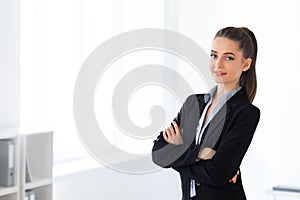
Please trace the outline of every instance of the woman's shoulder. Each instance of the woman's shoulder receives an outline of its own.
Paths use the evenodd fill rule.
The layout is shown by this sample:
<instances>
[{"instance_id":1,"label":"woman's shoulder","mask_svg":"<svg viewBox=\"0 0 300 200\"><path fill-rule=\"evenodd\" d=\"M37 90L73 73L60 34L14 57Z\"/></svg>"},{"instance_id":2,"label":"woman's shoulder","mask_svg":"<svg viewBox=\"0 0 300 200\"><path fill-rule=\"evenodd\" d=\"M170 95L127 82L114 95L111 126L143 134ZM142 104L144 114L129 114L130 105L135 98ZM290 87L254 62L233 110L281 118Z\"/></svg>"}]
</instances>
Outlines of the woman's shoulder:
<instances>
[{"instance_id":1,"label":"woman's shoulder","mask_svg":"<svg viewBox=\"0 0 300 200\"><path fill-rule=\"evenodd\" d=\"M260 110L257 106L252 104L253 103L248 102L244 102L240 104L236 110L238 112L243 112L245 115L246 113L250 115L249 116L255 115L259 117L260 115Z\"/></svg>"},{"instance_id":2,"label":"woman's shoulder","mask_svg":"<svg viewBox=\"0 0 300 200\"><path fill-rule=\"evenodd\" d=\"M185 103L200 102L204 100L205 93L204 95L204 93L200 94L202 93L195 93L190 95L186 98Z\"/></svg>"},{"instance_id":3,"label":"woman's shoulder","mask_svg":"<svg viewBox=\"0 0 300 200\"><path fill-rule=\"evenodd\" d=\"M235 94L229 101L229 104L235 107L236 105L238 108L238 110L242 110L252 112L256 112L260 113L260 109L252 103L249 100L246 94L246 92L244 88L243 88Z\"/></svg>"},{"instance_id":4,"label":"woman's shoulder","mask_svg":"<svg viewBox=\"0 0 300 200\"><path fill-rule=\"evenodd\" d=\"M193 93L195 94L188 95L184 102L182 107L185 109L195 108L193 107L198 106L199 106L204 103L204 95L206 94L199 94Z\"/></svg>"},{"instance_id":5,"label":"woman's shoulder","mask_svg":"<svg viewBox=\"0 0 300 200\"><path fill-rule=\"evenodd\" d=\"M203 97L207 94L203 93L196 93L189 95L187 98L187 100L193 98L205 98Z\"/></svg>"}]
</instances>

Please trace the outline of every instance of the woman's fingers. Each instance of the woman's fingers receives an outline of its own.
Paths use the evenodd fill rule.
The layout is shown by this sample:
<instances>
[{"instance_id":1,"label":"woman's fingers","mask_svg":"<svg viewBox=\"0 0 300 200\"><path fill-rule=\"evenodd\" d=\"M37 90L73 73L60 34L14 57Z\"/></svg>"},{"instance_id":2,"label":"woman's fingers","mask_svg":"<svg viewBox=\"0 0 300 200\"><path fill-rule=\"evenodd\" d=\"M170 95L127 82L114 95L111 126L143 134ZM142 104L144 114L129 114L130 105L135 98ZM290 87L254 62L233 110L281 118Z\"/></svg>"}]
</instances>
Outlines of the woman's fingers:
<instances>
[{"instance_id":1,"label":"woman's fingers","mask_svg":"<svg viewBox=\"0 0 300 200\"><path fill-rule=\"evenodd\" d=\"M172 136L177 134L173 128L172 125L168 127L168 129L170 133Z\"/></svg>"},{"instance_id":2,"label":"woman's fingers","mask_svg":"<svg viewBox=\"0 0 300 200\"><path fill-rule=\"evenodd\" d=\"M180 131L178 126L175 121L175 123L173 123L168 127L167 127L163 133L163 138L164 138L166 142L171 143L177 145L182 144L183 142Z\"/></svg>"},{"instance_id":3,"label":"woman's fingers","mask_svg":"<svg viewBox=\"0 0 300 200\"><path fill-rule=\"evenodd\" d=\"M163 136L164 140L168 142L168 138L169 140L167 133L166 129L165 131L164 129Z\"/></svg>"},{"instance_id":4,"label":"woman's fingers","mask_svg":"<svg viewBox=\"0 0 300 200\"><path fill-rule=\"evenodd\" d=\"M229 182L236 183L238 175L239 175L239 169L236 174Z\"/></svg>"},{"instance_id":5,"label":"woman's fingers","mask_svg":"<svg viewBox=\"0 0 300 200\"><path fill-rule=\"evenodd\" d=\"M174 128L167 127L165 130L163 135L165 140L168 142L171 140L174 135L174 131L172 129Z\"/></svg>"},{"instance_id":6,"label":"woman's fingers","mask_svg":"<svg viewBox=\"0 0 300 200\"><path fill-rule=\"evenodd\" d=\"M204 160L213 159L211 158L215 155L216 151L210 148L203 148L203 150L202 148L198 154L198 158Z\"/></svg>"},{"instance_id":7,"label":"woman's fingers","mask_svg":"<svg viewBox=\"0 0 300 200\"><path fill-rule=\"evenodd\" d=\"M180 130L176 122L177 121L173 121L172 123L174 127L176 134L180 134Z\"/></svg>"},{"instance_id":8,"label":"woman's fingers","mask_svg":"<svg viewBox=\"0 0 300 200\"><path fill-rule=\"evenodd\" d=\"M228 182L236 183L237 177L238 175L237 174Z\"/></svg>"},{"instance_id":9,"label":"woman's fingers","mask_svg":"<svg viewBox=\"0 0 300 200\"><path fill-rule=\"evenodd\" d=\"M166 128L164 132L165 134L165 138L164 139L168 142L172 139L172 135L170 131L169 132L169 128Z\"/></svg>"}]
</instances>

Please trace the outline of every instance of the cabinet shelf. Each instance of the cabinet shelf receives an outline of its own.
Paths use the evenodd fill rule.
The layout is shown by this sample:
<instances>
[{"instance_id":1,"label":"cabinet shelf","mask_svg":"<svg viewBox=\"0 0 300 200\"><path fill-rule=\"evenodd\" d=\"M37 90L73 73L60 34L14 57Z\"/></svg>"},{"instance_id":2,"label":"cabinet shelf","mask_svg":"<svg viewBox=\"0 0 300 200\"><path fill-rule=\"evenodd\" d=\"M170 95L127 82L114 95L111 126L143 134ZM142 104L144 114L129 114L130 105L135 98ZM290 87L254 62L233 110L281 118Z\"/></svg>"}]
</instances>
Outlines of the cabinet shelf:
<instances>
[{"instance_id":1,"label":"cabinet shelf","mask_svg":"<svg viewBox=\"0 0 300 200\"><path fill-rule=\"evenodd\" d=\"M45 186L52 184L52 178L37 177L33 177L33 181L29 183L26 183L24 189L27 190L36 189L34 188Z\"/></svg>"},{"instance_id":2,"label":"cabinet shelf","mask_svg":"<svg viewBox=\"0 0 300 200\"><path fill-rule=\"evenodd\" d=\"M3 196L15 193L17 193L19 188L16 186L12 187L0 187L0 197Z\"/></svg>"}]
</instances>

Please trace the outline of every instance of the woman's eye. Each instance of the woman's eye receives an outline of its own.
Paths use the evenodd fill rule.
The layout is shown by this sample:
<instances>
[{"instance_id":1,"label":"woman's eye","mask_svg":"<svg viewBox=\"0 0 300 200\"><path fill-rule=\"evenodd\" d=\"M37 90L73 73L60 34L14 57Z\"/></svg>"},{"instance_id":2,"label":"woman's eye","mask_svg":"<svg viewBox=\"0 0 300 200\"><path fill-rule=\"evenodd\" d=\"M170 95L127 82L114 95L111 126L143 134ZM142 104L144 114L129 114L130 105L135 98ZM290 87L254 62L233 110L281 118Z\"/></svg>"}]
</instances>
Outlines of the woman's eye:
<instances>
[{"instance_id":1,"label":"woman's eye","mask_svg":"<svg viewBox=\"0 0 300 200\"><path fill-rule=\"evenodd\" d=\"M217 58L217 55L215 54L211 54L210 57L213 58Z\"/></svg>"},{"instance_id":2,"label":"woman's eye","mask_svg":"<svg viewBox=\"0 0 300 200\"><path fill-rule=\"evenodd\" d=\"M234 60L234 58L230 56L226 57L226 60Z\"/></svg>"}]
</instances>

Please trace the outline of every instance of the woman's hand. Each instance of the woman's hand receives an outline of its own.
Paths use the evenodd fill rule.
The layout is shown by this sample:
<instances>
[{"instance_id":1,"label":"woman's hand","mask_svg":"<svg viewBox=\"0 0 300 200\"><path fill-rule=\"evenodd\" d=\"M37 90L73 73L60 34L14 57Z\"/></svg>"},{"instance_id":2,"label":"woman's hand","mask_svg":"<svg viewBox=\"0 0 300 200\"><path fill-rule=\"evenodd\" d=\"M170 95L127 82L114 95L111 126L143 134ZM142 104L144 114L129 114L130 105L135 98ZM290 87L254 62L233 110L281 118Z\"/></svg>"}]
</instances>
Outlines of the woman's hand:
<instances>
[{"instance_id":1,"label":"woman's hand","mask_svg":"<svg viewBox=\"0 0 300 200\"><path fill-rule=\"evenodd\" d=\"M203 148L203 150L202 148L198 154L198 159L205 160L213 159L211 158L215 155L216 151L210 148ZM230 180L228 181L232 183L236 183L238 175L239 175L239 170L238 170L234 177Z\"/></svg>"},{"instance_id":2,"label":"woman's hand","mask_svg":"<svg viewBox=\"0 0 300 200\"><path fill-rule=\"evenodd\" d=\"M203 148L203 150L202 148L198 154L198 159L205 160L213 159L211 158L215 155L216 151L210 148Z\"/></svg>"},{"instance_id":3,"label":"woman's hand","mask_svg":"<svg viewBox=\"0 0 300 200\"><path fill-rule=\"evenodd\" d=\"M165 129L164 133L163 131L163 136L166 142L167 141L169 143L176 145L184 144L183 143L183 141L180 130L176 122L174 121L172 122L173 126L171 125ZM174 125L174 129L173 127Z\"/></svg>"},{"instance_id":4,"label":"woman's hand","mask_svg":"<svg viewBox=\"0 0 300 200\"><path fill-rule=\"evenodd\" d=\"M238 175L239 175L239 170L238 170L235 176L230 180L229 181L229 182L236 183Z\"/></svg>"}]
</instances>

